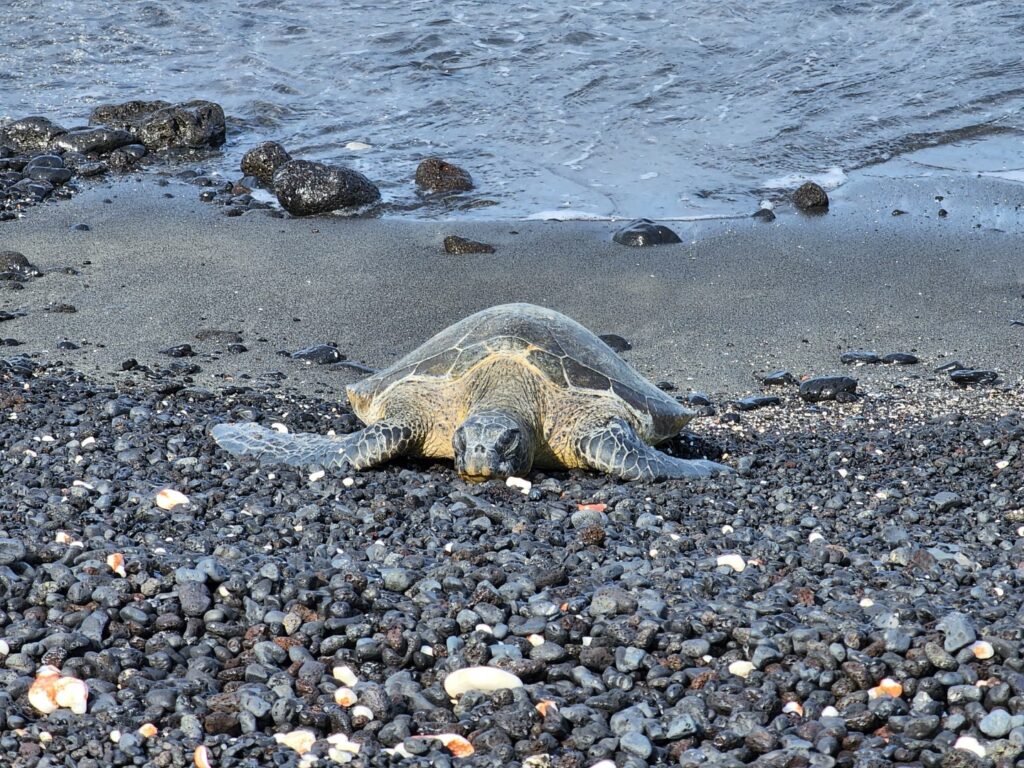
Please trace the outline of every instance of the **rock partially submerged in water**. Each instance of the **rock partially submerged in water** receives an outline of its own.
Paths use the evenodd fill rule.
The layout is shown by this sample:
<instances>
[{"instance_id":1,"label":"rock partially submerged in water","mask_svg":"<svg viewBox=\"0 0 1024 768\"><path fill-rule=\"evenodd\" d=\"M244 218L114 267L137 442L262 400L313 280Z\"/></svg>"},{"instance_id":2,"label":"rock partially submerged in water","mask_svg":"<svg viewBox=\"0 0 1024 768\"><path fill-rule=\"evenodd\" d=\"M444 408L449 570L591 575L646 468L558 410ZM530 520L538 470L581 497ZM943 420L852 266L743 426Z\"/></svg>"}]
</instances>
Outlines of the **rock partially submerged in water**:
<instances>
[{"instance_id":1,"label":"rock partially submerged in water","mask_svg":"<svg viewBox=\"0 0 1024 768\"><path fill-rule=\"evenodd\" d=\"M827 209L829 205L829 200L826 192L821 186L814 182L808 181L799 187L793 194L792 199L795 206L802 210L815 212Z\"/></svg>"},{"instance_id":2,"label":"rock partially submerged in water","mask_svg":"<svg viewBox=\"0 0 1024 768\"><path fill-rule=\"evenodd\" d=\"M6 145L23 152L28 152L46 149L54 138L62 134L66 133L66 129L45 117L39 116L30 116L13 122L6 126L0 133L0 145Z\"/></svg>"},{"instance_id":3,"label":"rock partially submerged in water","mask_svg":"<svg viewBox=\"0 0 1024 768\"><path fill-rule=\"evenodd\" d=\"M121 104L97 107L90 116L90 124L99 124L131 132L150 150L177 148L194 148L219 146L225 141L226 131L224 112L220 105L206 100L195 100L174 105L164 101L132 101Z\"/></svg>"},{"instance_id":4,"label":"rock partially submerged in water","mask_svg":"<svg viewBox=\"0 0 1024 768\"><path fill-rule=\"evenodd\" d=\"M631 222L617 231L613 236L614 242L633 247L640 247L680 243L680 239L674 231L663 225L659 225L648 219L641 218Z\"/></svg>"},{"instance_id":5,"label":"rock partially submerged in water","mask_svg":"<svg viewBox=\"0 0 1024 768\"><path fill-rule=\"evenodd\" d=\"M422 161L416 169L415 180L418 186L431 192L454 192L471 190L474 186L471 176L467 171L438 157L431 157Z\"/></svg>"},{"instance_id":6,"label":"rock partially submerged in water","mask_svg":"<svg viewBox=\"0 0 1024 768\"><path fill-rule=\"evenodd\" d=\"M454 255L458 255L484 253L494 253L495 249L492 245L460 237L456 235L450 235L444 238L444 247L447 254Z\"/></svg>"},{"instance_id":7,"label":"rock partially submerged in water","mask_svg":"<svg viewBox=\"0 0 1024 768\"><path fill-rule=\"evenodd\" d=\"M271 141L262 143L246 152L241 161L240 167L244 177L255 177L262 186L269 187L273 182L273 177L278 168L293 158L281 144Z\"/></svg>"},{"instance_id":8,"label":"rock partially submerged in water","mask_svg":"<svg viewBox=\"0 0 1024 768\"><path fill-rule=\"evenodd\" d=\"M281 205L292 215L304 216L370 204L380 199L380 192L372 182L360 173L344 166L328 166L320 163L302 160L292 160L281 165L273 176L273 189Z\"/></svg>"}]
</instances>

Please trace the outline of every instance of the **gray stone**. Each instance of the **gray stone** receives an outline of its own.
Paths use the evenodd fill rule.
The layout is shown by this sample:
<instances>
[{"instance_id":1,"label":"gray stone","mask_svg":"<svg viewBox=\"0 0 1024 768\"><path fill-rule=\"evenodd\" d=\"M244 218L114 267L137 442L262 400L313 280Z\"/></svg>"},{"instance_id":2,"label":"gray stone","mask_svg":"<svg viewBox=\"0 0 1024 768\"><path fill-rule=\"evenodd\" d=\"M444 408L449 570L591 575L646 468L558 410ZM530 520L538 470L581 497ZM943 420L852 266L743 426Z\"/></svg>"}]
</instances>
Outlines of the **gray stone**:
<instances>
[{"instance_id":1,"label":"gray stone","mask_svg":"<svg viewBox=\"0 0 1024 768\"><path fill-rule=\"evenodd\" d=\"M984 717L979 724L980 730L987 736L994 738L1001 738L1007 735L1011 729L1011 717L1008 712L1002 709L995 709Z\"/></svg>"},{"instance_id":2,"label":"gray stone","mask_svg":"<svg viewBox=\"0 0 1024 768\"><path fill-rule=\"evenodd\" d=\"M22 561L26 555L26 547L21 541L11 538L0 538L0 565L10 565Z\"/></svg>"},{"instance_id":3,"label":"gray stone","mask_svg":"<svg viewBox=\"0 0 1024 768\"><path fill-rule=\"evenodd\" d=\"M650 755L652 751L652 745L649 739L639 732L631 731L622 735L619 740L620 748L624 751L636 755L642 759L646 760Z\"/></svg>"},{"instance_id":4,"label":"gray stone","mask_svg":"<svg viewBox=\"0 0 1024 768\"><path fill-rule=\"evenodd\" d=\"M945 634L944 650L949 653L953 653L975 641L976 637L976 630L971 620L967 615L957 612L952 612L943 617L937 624L937 628Z\"/></svg>"}]
</instances>

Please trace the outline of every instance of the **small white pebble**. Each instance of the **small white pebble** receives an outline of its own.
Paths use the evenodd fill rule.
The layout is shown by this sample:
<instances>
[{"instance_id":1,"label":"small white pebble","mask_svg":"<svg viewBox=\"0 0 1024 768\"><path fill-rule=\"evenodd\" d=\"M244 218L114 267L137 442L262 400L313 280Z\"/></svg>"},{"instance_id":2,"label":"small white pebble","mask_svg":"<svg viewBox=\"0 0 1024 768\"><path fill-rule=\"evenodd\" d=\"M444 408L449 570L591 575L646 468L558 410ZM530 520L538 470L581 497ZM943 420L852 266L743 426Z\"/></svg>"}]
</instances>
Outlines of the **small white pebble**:
<instances>
[{"instance_id":1,"label":"small white pebble","mask_svg":"<svg viewBox=\"0 0 1024 768\"><path fill-rule=\"evenodd\" d=\"M82 440L81 445L82 447L86 447L95 443L96 441L95 437L89 436Z\"/></svg>"},{"instance_id":2,"label":"small white pebble","mask_svg":"<svg viewBox=\"0 0 1024 768\"><path fill-rule=\"evenodd\" d=\"M76 480L71 484L75 487L80 487L84 488L88 490L94 490L94 486L93 486L87 482L80 480Z\"/></svg>"},{"instance_id":3,"label":"small white pebble","mask_svg":"<svg viewBox=\"0 0 1024 768\"><path fill-rule=\"evenodd\" d=\"M287 426L279 422L275 422L271 424L271 429L278 432L282 434L288 434L289 430L288 430Z\"/></svg>"},{"instance_id":4,"label":"small white pebble","mask_svg":"<svg viewBox=\"0 0 1024 768\"><path fill-rule=\"evenodd\" d=\"M350 713L351 719L360 718L368 722L374 719L372 711L366 705L359 705L352 707Z\"/></svg>"},{"instance_id":5,"label":"small white pebble","mask_svg":"<svg viewBox=\"0 0 1024 768\"><path fill-rule=\"evenodd\" d=\"M342 481L342 485L347 488L353 487L356 481L351 477L345 477Z\"/></svg>"},{"instance_id":6,"label":"small white pebble","mask_svg":"<svg viewBox=\"0 0 1024 768\"><path fill-rule=\"evenodd\" d=\"M223 584L218 587L217 592L219 596L227 598L231 595L230 591Z\"/></svg>"},{"instance_id":7,"label":"small white pebble","mask_svg":"<svg viewBox=\"0 0 1024 768\"><path fill-rule=\"evenodd\" d=\"M475 631L483 632L489 634L493 634L493 630L491 626L485 623L482 623L475 625Z\"/></svg>"},{"instance_id":8,"label":"small white pebble","mask_svg":"<svg viewBox=\"0 0 1024 768\"><path fill-rule=\"evenodd\" d=\"M109 737L111 741L116 744L120 741L122 735L121 730L115 729L110 732Z\"/></svg>"},{"instance_id":9,"label":"small white pebble","mask_svg":"<svg viewBox=\"0 0 1024 768\"><path fill-rule=\"evenodd\" d=\"M532 483L526 479L515 477L508 477L505 484L509 487L515 488L525 495L529 493L532 488Z\"/></svg>"},{"instance_id":10,"label":"small white pebble","mask_svg":"<svg viewBox=\"0 0 1024 768\"><path fill-rule=\"evenodd\" d=\"M796 714L802 716L804 711L802 706L800 703L793 701L786 703L782 709L783 713L790 714Z\"/></svg>"},{"instance_id":11,"label":"small white pebble","mask_svg":"<svg viewBox=\"0 0 1024 768\"><path fill-rule=\"evenodd\" d=\"M729 664L728 669L729 673L738 677L746 678L754 671L755 667L752 662L745 660L738 660Z\"/></svg>"},{"instance_id":12,"label":"small white pebble","mask_svg":"<svg viewBox=\"0 0 1024 768\"><path fill-rule=\"evenodd\" d=\"M334 666L332 673L333 677L344 685L350 687L355 686L358 682L358 678L354 671L347 665Z\"/></svg>"},{"instance_id":13,"label":"small white pebble","mask_svg":"<svg viewBox=\"0 0 1024 768\"><path fill-rule=\"evenodd\" d=\"M311 750L316 740L316 735L312 730L300 729L286 733L278 733L274 735L275 740L280 744L287 746L292 749L300 755L303 755Z\"/></svg>"},{"instance_id":14,"label":"small white pebble","mask_svg":"<svg viewBox=\"0 0 1024 768\"><path fill-rule=\"evenodd\" d=\"M874 605L874 601L870 598L864 596L859 603L860 607L865 608L871 607Z\"/></svg>"},{"instance_id":15,"label":"small white pebble","mask_svg":"<svg viewBox=\"0 0 1024 768\"><path fill-rule=\"evenodd\" d=\"M652 558L656 558L658 555L658 550L654 548L653 548L649 550L649 556Z\"/></svg>"},{"instance_id":16,"label":"small white pebble","mask_svg":"<svg viewBox=\"0 0 1024 768\"><path fill-rule=\"evenodd\" d=\"M54 442L55 438L49 435L45 435L41 437L41 441L44 442Z\"/></svg>"},{"instance_id":17,"label":"small white pebble","mask_svg":"<svg viewBox=\"0 0 1024 768\"><path fill-rule=\"evenodd\" d=\"M123 555L120 553L112 553L106 558L106 562L109 568L115 573L123 578L127 576L124 564L125 563Z\"/></svg>"},{"instance_id":18,"label":"small white pebble","mask_svg":"<svg viewBox=\"0 0 1024 768\"><path fill-rule=\"evenodd\" d=\"M420 652L427 656L434 657L434 651L432 646L425 644L420 647Z\"/></svg>"},{"instance_id":19,"label":"small white pebble","mask_svg":"<svg viewBox=\"0 0 1024 768\"><path fill-rule=\"evenodd\" d=\"M1001 597L1005 594L1003 588L999 587L995 587L993 591L996 596Z\"/></svg>"},{"instance_id":20,"label":"small white pebble","mask_svg":"<svg viewBox=\"0 0 1024 768\"><path fill-rule=\"evenodd\" d=\"M372 149L372 145L364 142L358 141L350 141L345 144L345 149L352 151L361 151L365 150Z\"/></svg>"},{"instance_id":21,"label":"small white pebble","mask_svg":"<svg viewBox=\"0 0 1024 768\"><path fill-rule=\"evenodd\" d=\"M603 759L591 765L590 768L616 768L616 764L612 760L608 759Z\"/></svg>"},{"instance_id":22,"label":"small white pebble","mask_svg":"<svg viewBox=\"0 0 1024 768\"><path fill-rule=\"evenodd\" d=\"M71 536L65 532L61 531L56 533L55 539L56 543L65 544L70 544L72 540Z\"/></svg>"},{"instance_id":23,"label":"small white pebble","mask_svg":"<svg viewBox=\"0 0 1024 768\"><path fill-rule=\"evenodd\" d=\"M996 463L996 467L1001 470L1005 469L1009 466L1010 462L1007 460L1001 460Z\"/></svg>"},{"instance_id":24,"label":"small white pebble","mask_svg":"<svg viewBox=\"0 0 1024 768\"><path fill-rule=\"evenodd\" d=\"M824 536L820 533L815 531L810 534L808 538L808 542L812 543L816 541L824 541Z\"/></svg>"},{"instance_id":25,"label":"small white pebble","mask_svg":"<svg viewBox=\"0 0 1024 768\"><path fill-rule=\"evenodd\" d=\"M444 681L444 688L446 692L452 699L456 699L465 692L473 690L489 693L495 691L522 687L523 683L519 677L509 672L494 667L482 666L476 666L456 670L448 674Z\"/></svg>"},{"instance_id":26,"label":"small white pebble","mask_svg":"<svg viewBox=\"0 0 1024 768\"><path fill-rule=\"evenodd\" d=\"M24 455L29 457L34 458L38 457L38 454L34 451L30 449L24 451Z\"/></svg>"},{"instance_id":27,"label":"small white pebble","mask_svg":"<svg viewBox=\"0 0 1024 768\"><path fill-rule=\"evenodd\" d=\"M535 647L542 645L545 641L544 637L538 634L531 634L527 636L528 643Z\"/></svg>"},{"instance_id":28,"label":"small white pebble","mask_svg":"<svg viewBox=\"0 0 1024 768\"><path fill-rule=\"evenodd\" d=\"M584 636L582 639L582 645L585 647L590 647L593 641L593 638L589 636Z\"/></svg>"},{"instance_id":29,"label":"small white pebble","mask_svg":"<svg viewBox=\"0 0 1024 768\"><path fill-rule=\"evenodd\" d=\"M721 527L721 532L724 536L730 534L734 532L734 527L728 524L726 524Z\"/></svg>"},{"instance_id":30,"label":"small white pebble","mask_svg":"<svg viewBox=\"0 0 1024 768\"><path fill-rule=\"evenodd\" d=\"M196 768L211 768L210 756L208 748L204 745L200 745L195 748L193 755L193 758Z\"/></svg>"},{"instance_id":31,"label":"small white pebble","mask_svg":"<svg viewBox=\"0 0 1024 768\"><path fill-rule=\"evenodd\" d=\"M728 566L734 571L738 573L742 572L746 567L746 562L740 555L736 554L719 555L716 562L718 566Z\"/></svg>"},{"instance_id":32,"label":"small white pebble","mask_svg":"<svg viewBox=\"0 0 1024 768\"><path fill-rule=\"evenodd\" d=\"M682 537L678 534L674 533L670 533L669 538L673 541L679 541Z\"/></svg>"},{"instance_id":33,"label":"small white pebble","mask_svg":"<svg viewBox=\"0 0 1024 768\"><path fill-rule=\"evenodd\" d=\"M822 709L821 716L824 717L839 717L839 712L835 707L831 706L827 706Z\"/></svg>"},{"instance_id":34,"label":"small white pebble","mask_svg":"<svg viewBox=\"0 0 1024 768\"><path fill-rule=\"evenodd\" d=\"M845 479L848 476L849 472L844 468L839 468L838 473L841 477Z\"/></svg>"},{"instance_id":35,"label":"small white pebble","mask_svg":"<svg viewBox=\"0 0 1024 768\"><path fill-rule=\"evenodd\" d=\"M1024 526L1019 526L1021 527L1018 527L1016 532L1018 537L1024 537Z\"/></svg>"},{"instance_id":36,"label":"small white pebble","mask_svg":"<svg viewBox=\"0 0 1024 768\"><path fill-rule=\"evenodd\" d=\"M309 474L309 482L316 482L323 478L326 474L324 470L317 470Z\"/></svg>"},{"instance_id":37,"label":"small white pebble","mask_svg":"<svg viewBox=\"0 0 1024 768\"><path fill-rule=\"evenodd\" d=\"M10 649L9 645L6 640L0 638L0 656L6 656L10 654Z\"/></svg>"},{"instance_id":38,"label":"small white pebble","mask_svg":"<svg viewBox=\"0 0 1024 768\"><path fill-rule=\"evenodd\" d=\"M701 658L705 663L709 663L712 662L714 657L709 654L704 654Z\"/></svg>"},{"instance_id":39,"label":"small white pebble","mask_svg":"<svg viewBox=\"0 0 1024 768\"><path fill-rule=\"evenodd\" d=\"M188 504L189 500L186 495L176 490L169 488L164 488L156 494L156 503L159 508L166 510L171 510L175 507L182 504Z\"/></svg>"},{"instance_id":40,"label":"small white pebble","mask_svg":"<svg viewBox=\"0 0 1024 768\"><path fill-rule=\"evenodd\" d=\"M349 707L356 703L357 699L357 696L351 688L344 686L336 689L333 695L335 703L343 707Z\"/></svg>"},{"instance_id":41,"label":"small white pebble","mask_svg":"<svg viewBox=\"0 0 1024 768\"><path fill-rule=\"evenodd\" d=\"M954 743L954 748L970 752L980 758L984 758L986 753L984 748L977 739L971 736L962 736Z\"/></svg>"},{"instance_id":42,"label":"small white pebble","mask_svg":"<svg viewBox=\"0 0 1024 768\"><path fill-rule=\"evenodd\" d=\"M52 734L47 731L41 731L38 736L40 743L45 744L52 742L53 738Z\"/></svg>"}]
</instances>

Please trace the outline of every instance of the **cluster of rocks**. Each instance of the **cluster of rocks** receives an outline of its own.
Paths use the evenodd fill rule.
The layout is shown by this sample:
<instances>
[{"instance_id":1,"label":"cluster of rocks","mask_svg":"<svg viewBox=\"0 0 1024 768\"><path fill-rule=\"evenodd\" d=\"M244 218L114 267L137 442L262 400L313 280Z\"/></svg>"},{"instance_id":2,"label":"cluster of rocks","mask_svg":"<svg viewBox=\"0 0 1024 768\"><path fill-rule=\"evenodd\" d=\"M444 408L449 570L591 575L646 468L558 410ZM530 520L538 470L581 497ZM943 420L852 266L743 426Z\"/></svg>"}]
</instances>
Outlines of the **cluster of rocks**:
<instances>
[{"instance_id":1,"label":"cluster of rocks","mask_svg":"<svg viewBox=\"0 0 1024 768\"><path fill-rule=\"evenodd\" d=\"M294 158L281 143L266 141L247 151L241 161L242 179L236 184L251 188L259 187L271 190L284 210L294 216L308 216L342 210L357 211L379 201L381 197L379 188L364 175L343 165L334 165ZM468 171L434 156L422 161L417 168L415 181L422 190L431 193L445 193L467 191L474 187Z\"/></svg>"},{"instance_id":2,"label":"cluster of rocks","mask_svg":"<svg viewBox=\"0 0 1024 768\"><path fill-rule=\"evenodd\" d=\"M93 110L88 125L66 128L44 117L32 116L14 121L0 128L0 220L14 218L19 210L52 197L68 196L72 190L67 185L75 178L87 178L113 171L132 171L149 152L176 149L193 149L219 146L225 140L225 119L221 106L207 101L193 101L175 105L162 101L132 101L123 104L100 106Z\"/></svg>"},{"instance_id":3,"label":"cluster of rocks","mask_svg":"<svg viewBox=\"0 0 1024 768\"><path fill-rule=\"evenodd\" d=\"M352 431L358 422L338 403L236 384L224 390L170 389L130 369L108 385L57 366L10 357L0 362L0 509L0 745L10 766L261 765L605 766L920 766L1012 766L1024 753L1024 656L1020 480L1024 427L1015 393L998 389L973 394L912 378L856 402L742 414L742 420L702 419L698 428L740 472L701 483L624 484L597 474L533 474L525 485L466 485L446 466L396 465L347 477L234 459L215 447L205 432L225 419L254 419L306 431ZM50 678L85 682L89 698L44 714L30 693L45 671ZM455 672L481 665L512 674L518 684L453 694ZM682 437L668 449L684 454L690 441Z\"/></svg>"}]
</instances>

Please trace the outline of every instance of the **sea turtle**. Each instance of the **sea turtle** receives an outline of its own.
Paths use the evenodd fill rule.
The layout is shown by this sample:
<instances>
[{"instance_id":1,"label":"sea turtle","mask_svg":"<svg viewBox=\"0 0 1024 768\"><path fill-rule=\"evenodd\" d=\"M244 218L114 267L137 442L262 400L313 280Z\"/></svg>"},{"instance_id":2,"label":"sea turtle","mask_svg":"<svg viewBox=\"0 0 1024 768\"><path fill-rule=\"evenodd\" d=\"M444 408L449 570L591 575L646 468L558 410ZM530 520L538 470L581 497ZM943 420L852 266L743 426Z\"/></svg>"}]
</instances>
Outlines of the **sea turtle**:
<instances>
[{"instance_id":1,"label":"sea turtle","mask_svg":"<svg viewBox=\"0 0 1024 768\"><path fill-rule=\"evenodd\" d=\"M523 476L533 468L586 468L604 471L624 479L695 478L732 470L712 461L673 458L649 446L676 435L695 413L652 385L588 329L556 311L518 302L485 309L453 324L389 367L346 388L356 415L370 426L352 434L336 436L280 433L249 422L214 425L210 433L220 446L232 453L258 455L264 462L364 469L404 455L453 459L458 473L469 480Z\"/></svg>"}]
</instances>

